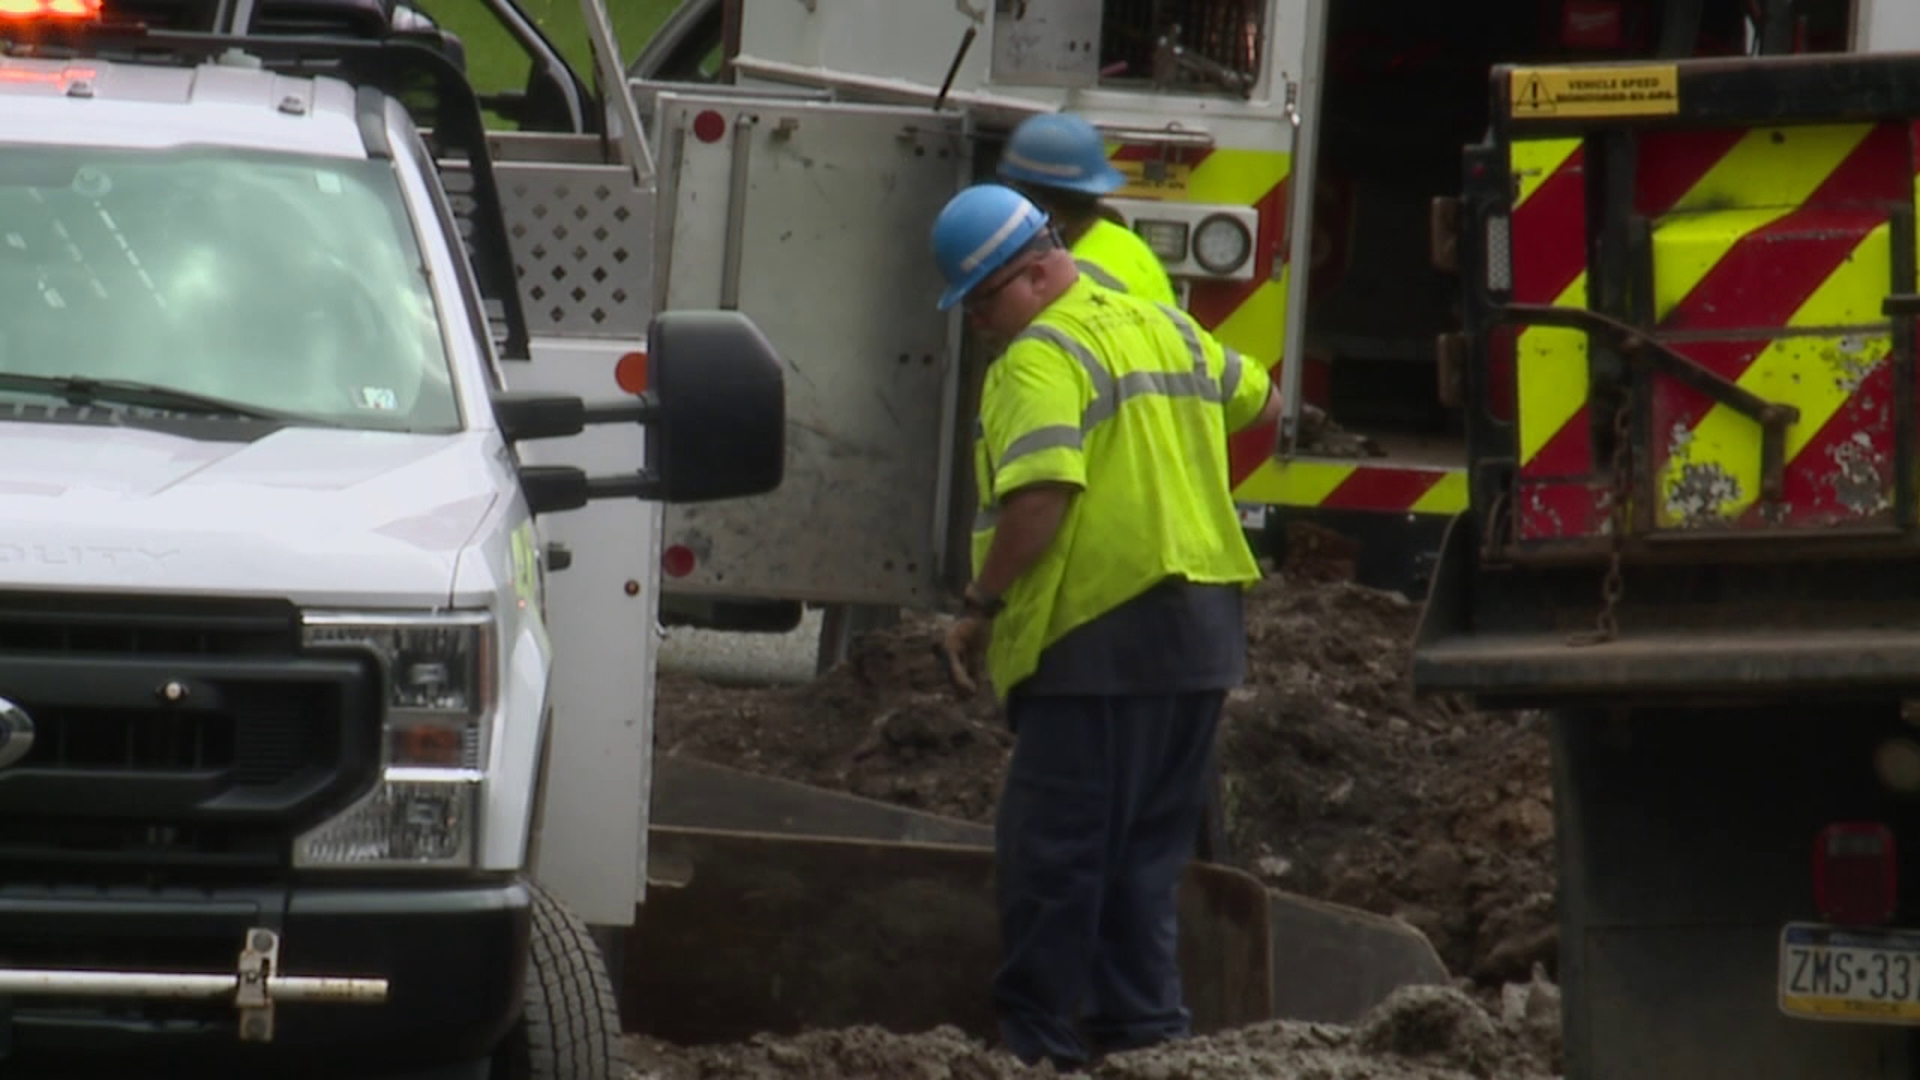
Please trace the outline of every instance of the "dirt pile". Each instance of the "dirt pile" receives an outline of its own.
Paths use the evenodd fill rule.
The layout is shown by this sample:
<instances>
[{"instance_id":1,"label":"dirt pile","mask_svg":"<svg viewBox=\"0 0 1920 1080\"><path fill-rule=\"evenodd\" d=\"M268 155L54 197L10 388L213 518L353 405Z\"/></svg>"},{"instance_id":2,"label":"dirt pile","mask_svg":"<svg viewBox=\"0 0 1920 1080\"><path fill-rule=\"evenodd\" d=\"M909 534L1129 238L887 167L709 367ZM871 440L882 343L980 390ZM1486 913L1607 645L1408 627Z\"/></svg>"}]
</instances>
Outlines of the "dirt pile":
<instances>
[{"instance_id":1,"label":"dirt pile","mask_svg":"<svg viewBox=\"0 0 1920 1080\"><path fill-rule=\"evenodd\" d=\"M656 690L656 748L660 754L677 754L975 821L991 821L997 799L1000 775L1014 740L989 695L959 701L934 655L942 624L933 619L917 619L860 638L847 661L810 684L773 687L723 687L684 674L661 673Z\"/></svg>"},{"instance_id":2,"label":"dirt pile","mask_svg":"<svg viewBox=\"0 0 1920 1080\"><path fill-rule=\"evenodd\" d=\"M1407 683L1408 651L1419 609L1401 596L1337 581L1306 583L1275 577L1258 587L1249 610L1250 675L1230 699L1222 743L1228 821L1236 857L1277 887L1403 918L1427 934L1452 971L1489 983L1525 977L1535 961L1551 963L1554 945L1551 882L1552 821L1544 726L1535 714L1479 713L1452 699L1414 700Z\"/></svg>"},{"instance_id":3,"label":"dirt pile","mask_svg":"<svg viewBox=\"0 0 1920 1080\"><path fill-rule=\"evenodd\" d=\"M1257 587L1249 603L1250 677L1230 699L1221 741L1227 821L1235 859L1276 887L1403 918L1426 932L1451 970L1488 986L1526 977L1534 961L1552 962L1551 817L1544 732L1537 716L1475 712L1451 700L1414 701L1407 682L1408 651L1419 609L1399 596L1346 583L1349 552L1306 536L1286 570ZM658 693L658 749L982 822L990 820L1012 738L989 695L957 701L933 652L940 621L918 618L861 639L847 662L808 686L723 689L686 676L662 676Z\"/></svg>"},{"instance_id":4,"label":"dirt pile","mask_svg":"<svg viewBox=\"0 0 1920 1080\"><path fill-rule=\"evenodd\" d=\"M1095 1065L1089 1075L1110 1080L1364 1080L1539 1080L1559 1074L1558 998L1552 984L1536 980L1507 986L1498 1012L1490 1012L1461 991L1437 987L1403 987L1355 1026L1274 1022L1115 1056ZM630 1080L706 1080L720 1077L761 1080L1009 1080L1055 1075L1050 1068L1028 1068L949 1027L907 1036L861 1027L808 1033L792 1038L761 1037L736 1045L681 1048L639 1038L629 1038Z\"/></svg>"}]
</instances>

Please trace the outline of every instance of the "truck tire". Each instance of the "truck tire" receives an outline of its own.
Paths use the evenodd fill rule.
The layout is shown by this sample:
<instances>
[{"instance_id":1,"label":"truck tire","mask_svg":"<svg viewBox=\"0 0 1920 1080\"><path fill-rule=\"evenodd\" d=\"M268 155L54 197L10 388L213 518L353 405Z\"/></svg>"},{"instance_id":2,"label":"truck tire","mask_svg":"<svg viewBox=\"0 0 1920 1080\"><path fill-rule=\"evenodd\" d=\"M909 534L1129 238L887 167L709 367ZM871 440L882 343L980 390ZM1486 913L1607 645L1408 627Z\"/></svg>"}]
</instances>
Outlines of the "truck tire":
<instances>
[{"instance_id":1,"label":"truck tire","mask_svg":"<svg viewBox=\"0 0 1920 1080\"><path fill-rule=\"evenodd\" d=\"M493 1070L496 1080L624 1080L625 1066L617 1001L601 952L584 923L546 890L529 881L533 905L523 1016L502 1047Z\"/></svg>"}]
</instances>

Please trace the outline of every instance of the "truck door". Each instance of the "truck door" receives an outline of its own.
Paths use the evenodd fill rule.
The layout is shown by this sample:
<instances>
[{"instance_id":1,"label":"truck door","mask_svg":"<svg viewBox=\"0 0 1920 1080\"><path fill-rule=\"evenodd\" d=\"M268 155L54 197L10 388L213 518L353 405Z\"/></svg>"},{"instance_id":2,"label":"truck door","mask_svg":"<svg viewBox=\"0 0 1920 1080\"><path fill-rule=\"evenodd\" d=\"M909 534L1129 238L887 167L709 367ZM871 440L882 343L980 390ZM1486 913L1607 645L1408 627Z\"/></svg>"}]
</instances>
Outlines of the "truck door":
<instances>
[{"instance_id":1,"label":"truck door","mask_svg":"<svg viewBox=\"0 0 1920 1080\"><path fill-rule=\"evenodd\" d=\"M930 256L929 229L942 204L964 183L970 157L959 116L912 108L752 98L726 92L663 92L656 97L649 131L661 168L655 255L656 310L705 306L741 310L752 316L787 365L787 465L784 485L769 496L667 509L664 520L664 589L703 596L922 607L932 603L943 562L958 386L958 323L935 309L942 282Z\"/></svg>"}]
</instances>

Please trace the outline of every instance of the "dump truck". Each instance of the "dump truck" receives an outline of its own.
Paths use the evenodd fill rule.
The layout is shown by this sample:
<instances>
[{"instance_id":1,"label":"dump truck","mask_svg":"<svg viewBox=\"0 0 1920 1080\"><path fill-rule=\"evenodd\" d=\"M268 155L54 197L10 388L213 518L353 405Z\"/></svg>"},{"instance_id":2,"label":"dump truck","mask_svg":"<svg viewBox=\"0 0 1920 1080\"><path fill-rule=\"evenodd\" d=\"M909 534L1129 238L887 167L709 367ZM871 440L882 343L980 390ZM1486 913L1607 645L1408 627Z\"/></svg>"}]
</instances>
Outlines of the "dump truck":
<instances>
[{"instance_id":1,"label":"dump truck","mask_svg":"<svg viewBox=\"0 0 1920 1080\"><path fill-rule=\"evenodd\" d=\"M458 40L393 0L17 0L0 6L0 796L0 1073L12 1077L156 1074L618 1080L618 1008L589 920L595 898L580 878L622 888L628 922L643 860L645 760L660 505L769 491L784 462L782 370L766 340L740 313L684 310L652 317L617 284L534 296L524 282L599 275L644 251L645 195L632 116L563 67L539 66L527 89L482 101L464 77ZM490 136L483 107L578 135ZM563 221L581 235L547 256L518 250L516 239ZM621 846L595 848L607 802L632 816ZM622 85L603 9L585 2L612 85Z\"/></svg>"},{"instance_id":2,"label":"dump truck","mask_svg":"<svg viewBox=\"0 0 1920 1080\"><path fill-rule=\"evenodd\" d=\"M1767 5L1753 55L1703 60L1657 50L1626 64L1501 64L1488 79L1489 127L1463 154L1460 197L1435 206L1436 260L1458 272L1464 329L1441 344L1468 412L1470 508L1451 524L1415 645L1412 676L1420 693L1467 693L1483 707L1541 708L1550 722L1566 1068L1569 1079L1701 1077L1908 1077L1920 1069L1914 843L1917 815L1915 571L1920 427L1916 427L1916 174L1920 169L1920 7L1875 2Z\"/></svg>"}]
</instances>

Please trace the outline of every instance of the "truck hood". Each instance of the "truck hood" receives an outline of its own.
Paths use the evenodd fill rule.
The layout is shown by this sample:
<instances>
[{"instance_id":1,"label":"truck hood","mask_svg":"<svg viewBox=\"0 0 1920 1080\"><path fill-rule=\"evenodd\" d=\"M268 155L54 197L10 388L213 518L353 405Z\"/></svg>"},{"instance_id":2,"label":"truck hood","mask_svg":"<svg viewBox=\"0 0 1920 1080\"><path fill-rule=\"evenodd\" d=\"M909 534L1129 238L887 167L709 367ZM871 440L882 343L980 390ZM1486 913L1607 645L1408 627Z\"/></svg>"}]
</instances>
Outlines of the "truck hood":
<instances>
[{"instance_id":1,"label":"truck hood","mask_svg":"<svg viewBox=\"0 0 1920 1080\"><path fill-rule=\"evenodd\" d=\"M458 556L503 489L504 465L495 460L499 447L486 434L428 435L289 427L249 442L201 440L137 427L0 421L0 588L158 592L279 597L314 605L440 606L449 603Z\"/></svg>"}]
</instances>

